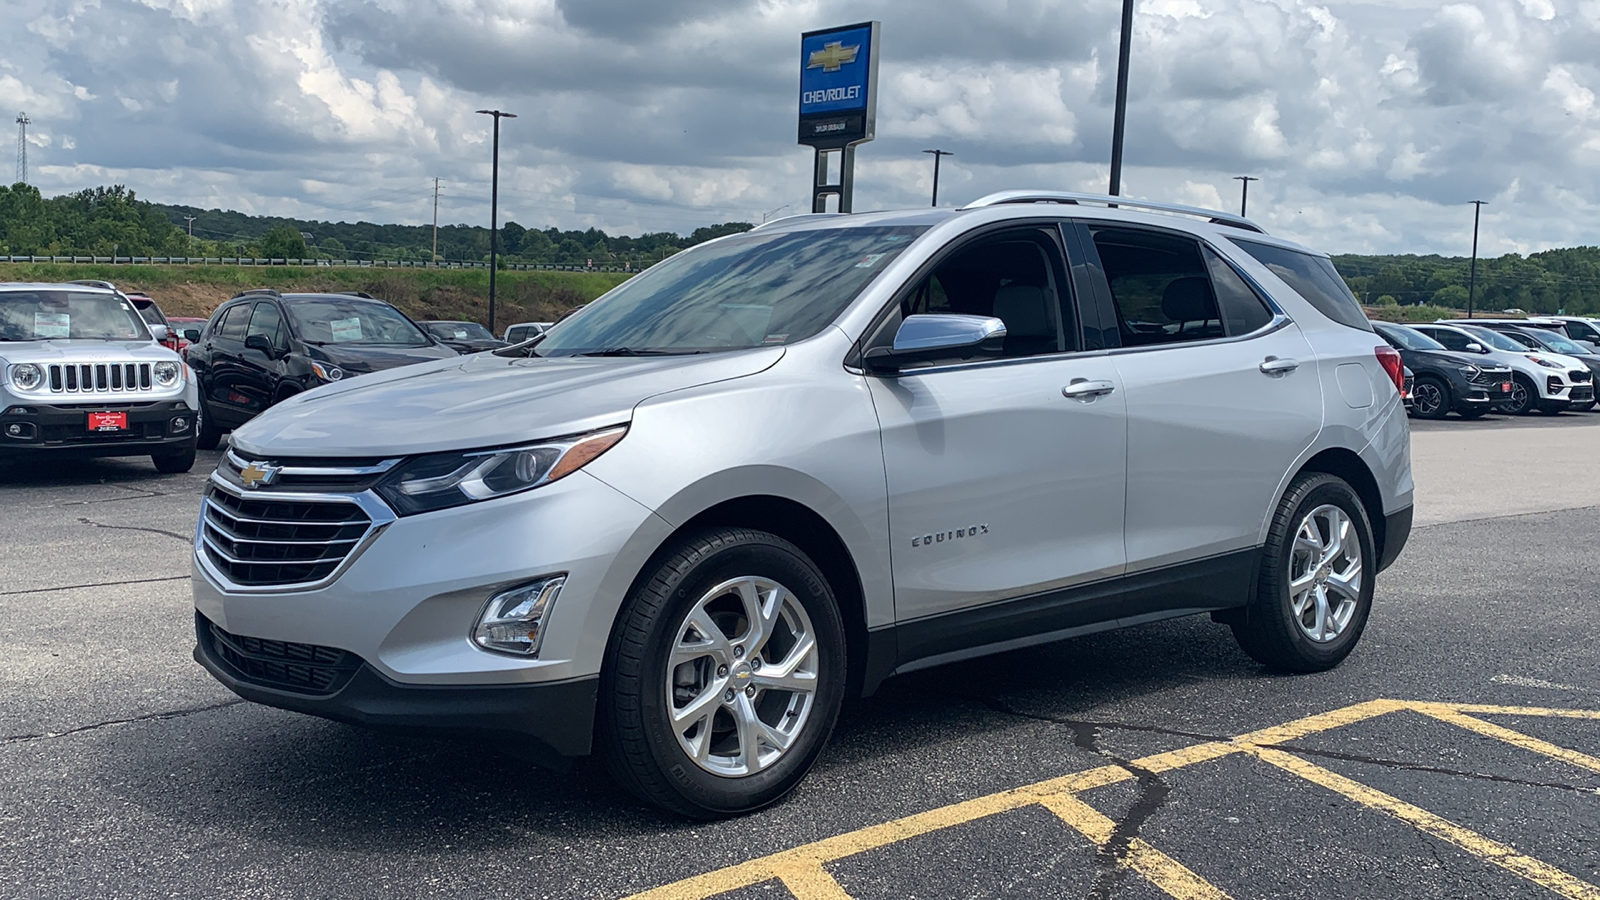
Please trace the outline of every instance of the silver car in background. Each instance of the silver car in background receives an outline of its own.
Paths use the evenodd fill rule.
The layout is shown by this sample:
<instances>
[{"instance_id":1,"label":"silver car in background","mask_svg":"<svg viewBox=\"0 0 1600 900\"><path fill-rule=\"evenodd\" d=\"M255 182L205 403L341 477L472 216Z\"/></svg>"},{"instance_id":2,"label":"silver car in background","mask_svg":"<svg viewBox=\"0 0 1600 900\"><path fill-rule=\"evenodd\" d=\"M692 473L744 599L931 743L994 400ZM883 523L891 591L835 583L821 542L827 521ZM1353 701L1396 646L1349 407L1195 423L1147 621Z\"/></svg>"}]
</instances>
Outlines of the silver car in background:
<instances>
[{"instance_id":1,"label":"silver car in background","mask_svg":"<svg viewBox=\"0 0 1600 900\"><path fill-rule=\"evenodd\" d=\"M1411 530L1412 487L1399 355L1378 338L1327 259L1226 213L1054 192L1007 192L960 209L796 217L697 246L630 280L526 345L336 382L285 401L239 429L206 490L193 552L198 661L233 691L256 702L352 722L490 735L546 763L598 750L620 782L645 799L692 817L730 816L778 801L798 783L822 751L846 695L868 693L897 673L1136 623L1205 612L1230 626L1246 653L1278 671L1331 669L1353 650L1369 617L1377 574L1399 555Z\"/></svg>"},{"instance_id":2,"label":"silver car in background","mask_svg":"<svg viewBox=\"0 0 1600 900\"><path fill-rule=\"evenodd\" d=\"M169 336L166 325L148 325L129 297L104 282L0 284L0 460L75 457L150 456L158 472L188 472L194 464L198 423L198 395L192 373L177 353L157 342Z\"/></svg>"}]
</instances>

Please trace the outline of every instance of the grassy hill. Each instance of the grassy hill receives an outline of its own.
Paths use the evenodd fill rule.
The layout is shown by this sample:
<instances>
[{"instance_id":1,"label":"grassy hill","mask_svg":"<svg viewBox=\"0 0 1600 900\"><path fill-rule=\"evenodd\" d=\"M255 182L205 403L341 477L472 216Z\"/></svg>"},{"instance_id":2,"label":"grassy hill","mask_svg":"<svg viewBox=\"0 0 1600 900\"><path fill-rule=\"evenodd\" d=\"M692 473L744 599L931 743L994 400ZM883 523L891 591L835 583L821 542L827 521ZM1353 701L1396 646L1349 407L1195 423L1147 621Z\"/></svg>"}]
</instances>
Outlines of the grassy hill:
<instances>
[{"instance_id":1,"label":"grassy hill","mask_svg":"<svg viewBox=\"0 0 1600 900\"><path fill-rule=\"evenodd\" d=\"M168 315L208 316L221 303L246 288L273 288L284 292L363 291L391 303L415 319L454 319L487 322L488 270L335 268L278 266L268 267L149 265L89 265L0 263L0 281L65 281L77 279L104 279L128 291L142 291L154 297ZM570 308L587 303L628 278L626 274L541 271L503 271L497 277L496 317L499 330L520 321L551 321Z\"/></svg>"}]
</instances>

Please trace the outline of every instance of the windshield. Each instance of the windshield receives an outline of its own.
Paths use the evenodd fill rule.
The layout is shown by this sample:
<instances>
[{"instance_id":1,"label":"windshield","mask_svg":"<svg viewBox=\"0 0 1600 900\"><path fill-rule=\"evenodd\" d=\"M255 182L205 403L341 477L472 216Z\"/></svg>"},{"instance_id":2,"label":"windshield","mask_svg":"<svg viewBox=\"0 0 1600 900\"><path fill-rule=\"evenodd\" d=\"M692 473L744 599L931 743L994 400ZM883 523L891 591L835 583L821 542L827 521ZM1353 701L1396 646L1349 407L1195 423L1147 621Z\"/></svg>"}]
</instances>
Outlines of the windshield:
<instances>
[{"instance_id":1,"label":"windshield","mask_svg":"<svg viewBox=\"0 0 1600 900\"><path fill-rule=\"evenodd\" d=\"M296 331L303 341L318 344L342 344L424 346L431 342L413 323L392 307L383 303L353 299L322 298L313 300L294 300L285 304Z\"/></svg>"},{"instance_id":2,"label":"windshield","mask_svg":"<svg viewBox=\"0 0 1600 900\"><path fill-rule=\"evenodd\" d=\"M494 340L492 334L483 326L476 323L456 322L429 322L425 327L433 336L442 340Z\"/></svg>"},{"instance_id":3,"label":"windshield","mask_svg":"<svg viewBox=\"0 0 1600 900\"><path fill-rule=\"evenodd\" d=\"M1415 350L1446 350L1444 346L1431 338L1419 332L1409 328L1374 324L1375 328L1381 336L1404 349Z\"/></svg>"},{"instance_id":4,"label":"windshield","mask_svg":"<svg viewBox=\"0 0 1600 900\"><path fill-rule=\"evenodd\" d=\"M1587 350L1572 341L1553 332L1538 332L1532 334L1535 340L1551 351L1559 354L1578 355L1589 355L1592 351Z\"/></svg>"},{"instance_id":5,"label":"windshield","mask_svg":"<svg viewBox=\"0 0 1600 900\"><path fill-rule=\"evenodd\" d=\"M61 339L78 339L122 341L151 339L150 331L131 303L119 296L104 292L44 291L0 291L0 341L23 341Z\"/></svg>"},{"instance_id":6,"label":"windshield","mask_svg":"<svg viewBox=\"0 0 1600 900\"><path fill-rule=\"evenodd\" d=\"M922 226L866 226L779 233L752 232L690 249L641 274L559 324L530 349L538 356L593 355L641 355L702 352L788 344L813 336L838 316L857 294L926 228Z\"/></svg>"},{"instance_id":7,"label":"windshield","mask_svg":"<svg viewBox=\"0 0 1600 900\"><path fill-rule=\"evenodd\" d=\"M1475 339L1492 349L1515 352L1526 352L1527 348L1511 340L1505 335L1490 329L1473 326L1461 326L1463 330L1467 332Z\"/></svg>"}]
</instances>

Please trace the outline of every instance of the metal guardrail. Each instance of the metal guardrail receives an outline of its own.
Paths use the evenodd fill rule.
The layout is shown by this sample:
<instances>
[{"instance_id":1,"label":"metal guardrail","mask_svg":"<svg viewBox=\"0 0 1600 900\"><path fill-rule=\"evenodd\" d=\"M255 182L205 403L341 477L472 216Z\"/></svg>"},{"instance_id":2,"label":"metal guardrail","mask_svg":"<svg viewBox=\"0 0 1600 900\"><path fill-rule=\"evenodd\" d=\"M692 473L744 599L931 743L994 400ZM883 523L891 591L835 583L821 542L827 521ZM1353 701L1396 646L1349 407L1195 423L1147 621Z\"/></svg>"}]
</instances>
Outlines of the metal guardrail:
<instances>
[{"instance_id":1,"label":"metal guardrail","mask_svg":"<svg viewBox=\"0 0 1600 900\"><path fill-rule=\"evenodd\" d=\"M239 257L143 257L121 256L34 256L0 255L0 263L108 264L282 266L372 268L461 269L489 269L487 262L456 261L434 262L403 260L270 259ZM501 263L501 270L537 271L597 272L634 274L642 270L629 267L510 263Z\"/></svg>"}]
</instances>

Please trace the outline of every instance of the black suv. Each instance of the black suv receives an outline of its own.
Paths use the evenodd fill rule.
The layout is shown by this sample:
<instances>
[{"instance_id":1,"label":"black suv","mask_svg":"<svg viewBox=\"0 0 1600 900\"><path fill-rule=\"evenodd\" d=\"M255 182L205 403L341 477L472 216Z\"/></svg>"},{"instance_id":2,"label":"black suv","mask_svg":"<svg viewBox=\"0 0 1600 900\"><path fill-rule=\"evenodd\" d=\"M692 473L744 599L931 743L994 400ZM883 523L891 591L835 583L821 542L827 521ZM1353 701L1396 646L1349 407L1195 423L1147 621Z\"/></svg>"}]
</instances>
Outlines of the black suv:
<instances>
[{"instance_id":1,"label":"black suv","mask_svg":"<svg viewBox=\"0 0 1600 900\"><path fill-rule=\"evenodd\" d=\"M1374 321L1373 327L1379 336L1400 353L1404 364L1414 372L1413 414L1420 418L1441 419L1453 410L1465 418L1477 418L1490 411L1495 403L1509 400L1513 375L1509 367L1490 365L1466 355L1450 351L1433 339L1412 328Z\"/></svg>"},{"instance_id":2,"label":"black suv","mask_svg":"<svg viewBox=\"0 0 1600 900\"><path fill-rule=\"evenodd\" d=\"M473 322L450 320L427 320L416 323L437 340L460 353L465 354L497 349L509 346L508 342L497 339L483 325Z\"/></svg>"},{"instance_id":3,"label":"black suv","mask_svg":"<svg viewBox=\"0 0 1600 900\"><path fill-rule=\"evenodd\" d=\"M294 394L351 376L428 360L456 357L456 351L439 343L393 306L360 293L284 294L271 290L251 290L235 296L214 313L202 331L190 329L184 335L192 344L186 357L197 378L202 416L198 447L213 450L223 433L242 424L270 406Z\"/></svg>"}]
</instances>

